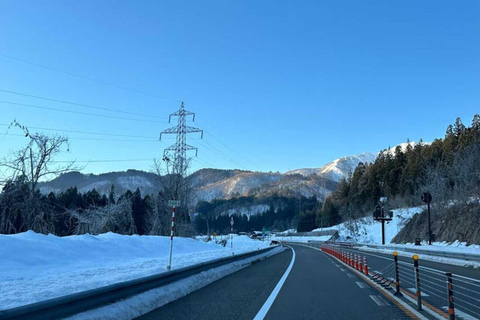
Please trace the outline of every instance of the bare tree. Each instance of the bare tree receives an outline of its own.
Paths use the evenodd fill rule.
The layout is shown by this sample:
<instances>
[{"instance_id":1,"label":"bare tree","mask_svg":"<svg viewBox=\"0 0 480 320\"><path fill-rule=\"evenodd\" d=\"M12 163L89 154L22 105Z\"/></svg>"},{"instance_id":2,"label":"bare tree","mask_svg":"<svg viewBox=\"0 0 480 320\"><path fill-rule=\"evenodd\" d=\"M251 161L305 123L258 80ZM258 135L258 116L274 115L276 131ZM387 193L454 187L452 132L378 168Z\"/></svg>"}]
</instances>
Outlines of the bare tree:
<instances>
[{"instance_id":1,"label":"bare tree","mask_svg":"<svg viewBox=\"0 0 480 320\"><path fill-rule=\"evenodd\" d=\"M177 172L178 166L175 166L171 159L165 156L162 160L154 159L153 171L157 176L160 181L162 187L162 191L161 193L164 198L164 202L157 205L166 205L168 200L175 199L181 201L181 206L176 211L176 224L179 235L184 231L189 231L186 233L190 233L190 229L185 226L189 223L188 209L190 204L191 188L191 176L183 176L183 172ZM188 160L186 165L183 167L189 169L191 160ZM162 221L164 217L157 214L156 218ZM163 209L158 208L158 213L165 212ZM159 225L160 221L158 222L153 222Z\"/></svg>"},{"instance_id":2,"label":"bare tree","mask_svg":"<svg viewBox=\"0 0 480 320\"><path fill-rule=\"evenodd\" d=\"M0 166L5 176L5 182L1 196L0 215L0 233L14 233L29 230L33 230L37 232L46 233L54 231L54 210L41 201L41 196L37 188L39 180L51 177L73 170L74 162L63 163L54 161L55 157L62 152L69 151L68 138L57 135L50 136L39 133L31 134L27 128L15 121L9 127L16 127L22 130L28 142L25 147L9 155L0 162Z\"/></svg>"},{"instance_id":3,"label":"bare tree","mask_svg":"<svg viewBox=\"0 0 480 320\"><path fill-rule=\"evenodd\" d=\"M70 215L78 221L75 230L75 234L83 234L87 233L94 234L99 234L107 232L113 232L121 234L126 234L130 235L135 233L136 229L132 213L132 207L130 199L122 198L115 204L110 204L104 207L92 207L82 211L76 210L69 210Z\"/></svg>"},{"instance_id":4,"label":"bare tree","mask_svg":"<svg viewBox=\"0 0 480 320\"><path fill-rule=\"evenodd\" d=\"M150 233L152 235L169 235L170 231L170 212L168 209L166 201L163 194L159 193L150 199L150 206L151 210L148 221Z\"/></svg>"}]
</instances>

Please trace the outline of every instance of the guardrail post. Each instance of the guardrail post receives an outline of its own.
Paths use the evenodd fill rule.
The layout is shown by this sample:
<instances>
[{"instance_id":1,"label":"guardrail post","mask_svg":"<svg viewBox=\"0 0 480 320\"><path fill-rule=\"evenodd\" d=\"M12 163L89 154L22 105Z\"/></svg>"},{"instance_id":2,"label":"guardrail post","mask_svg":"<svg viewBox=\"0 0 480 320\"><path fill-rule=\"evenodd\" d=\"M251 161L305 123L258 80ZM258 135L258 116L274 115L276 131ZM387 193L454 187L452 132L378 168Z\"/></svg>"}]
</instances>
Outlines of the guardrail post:
<instances>
[{"instance_id":1,"label":"guardrail post","mask_svg":"<svg viewBox=\"0 0 480 320\"><path fill-rule=\"evenodd\" d=\"M417 304L417 308L418 310L422 310L422 307L420 283L419 266L418 255L414 255L413 257L414 261L414 265L416 282L416 288Z\"/></svg>"},{"instance_id":2,"label":"guardrail post","mask_svg":"<svg viewBox=\"0 0 480 320\"><path fill-rule=\"evenodd\" d=\"M449 315L449 320L455 320L454 302L453 295L453 294L452 273L446 273L447 279L447 287L448 293L449 307L448 311Z\"/></svg>"},{"instance_id":3,"label":"guardrail post","mask_svg":"<svg viewBox=\"0 0 480 320\"><path fill-rule=\"evenodd\" d=\"M365 256L364 258L364 271L366 276L367 276L369 275L367 262L367 258Z\"/></svg>"},{"instance_id":4,"label":"guardrail post","mask_svg":"<svg viewBox=\"0 0 480 320\"><path fill-rule=\"evenodd\" d=\"M400 281L399 277L398 260L398 254L396 251L392 254L394 255L395 269L396 290L395 295L398 296L402 296L402 294L400 291Z\"/></svg>"}]
</instances>

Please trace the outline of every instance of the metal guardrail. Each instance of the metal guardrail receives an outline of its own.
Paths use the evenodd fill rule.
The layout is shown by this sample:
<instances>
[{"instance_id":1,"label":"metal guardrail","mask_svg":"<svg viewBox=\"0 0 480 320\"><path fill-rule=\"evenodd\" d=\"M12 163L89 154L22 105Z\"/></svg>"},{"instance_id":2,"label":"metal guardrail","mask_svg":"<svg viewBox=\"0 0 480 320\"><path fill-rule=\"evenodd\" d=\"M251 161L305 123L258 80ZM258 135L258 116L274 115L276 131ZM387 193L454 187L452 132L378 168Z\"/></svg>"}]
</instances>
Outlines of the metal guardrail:
<instances>
[{"instance_id":1,"label":"metal guardrail","mask_svg":"<svg viewBox=\"0 0 480 320\"><path fill-rule=\"evenodd\" d=\"M174 282L213 268L254 256L270 251L279 246L273 246L268 248L213 260L197 264L154 275L77 293L31 304L10 309L0 310L0 320L42 320L47 319L51 320L60 319L103 306L119 300L127 298Z\"/></svg>"},{"instance_id":2,"label":"metal guardrail","mask_svg":"<svg viewBox=\"0 0 480 320\"><path fill-rule=\"evenodd\" d=\"M359 248L363 247L367 247L377 249L382 249L415 253L448 258L467 260L471 261L480 262L480 254L472 253L463 253L446 251L436 250L423 249L422 247L414 248L405 247L401 246L389 245L380 245L368 244L345 242L334 242L328 241L324 242L320 241L313 241L311 240L307 242L309 243L328 244Z\"/></svg>"}]
</instances>

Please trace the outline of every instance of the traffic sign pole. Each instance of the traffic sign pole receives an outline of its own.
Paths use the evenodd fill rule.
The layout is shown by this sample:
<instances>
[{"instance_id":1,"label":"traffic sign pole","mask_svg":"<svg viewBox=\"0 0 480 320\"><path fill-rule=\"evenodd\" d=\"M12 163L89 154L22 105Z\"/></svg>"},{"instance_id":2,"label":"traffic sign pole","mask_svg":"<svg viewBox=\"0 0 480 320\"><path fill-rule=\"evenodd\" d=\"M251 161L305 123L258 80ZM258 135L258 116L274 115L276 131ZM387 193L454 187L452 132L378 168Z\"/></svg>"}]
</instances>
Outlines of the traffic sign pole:
<instances>
[{"instance_id":1,"label":"traffic sign pole","mask_svg":"<svg viewBox=\"0 0 480 320\"><path fill-rule=\"evenodd\" d=\"M176 205L177 205L179 201L173 200L174 201L169 201L169 204L172 204L172 212L171 229L171 233L169 251L169 262L167 266L167 270L171 270L172 259L173 243L174 232L175 220L175 215Z\"/></svg>"}]
</instances>

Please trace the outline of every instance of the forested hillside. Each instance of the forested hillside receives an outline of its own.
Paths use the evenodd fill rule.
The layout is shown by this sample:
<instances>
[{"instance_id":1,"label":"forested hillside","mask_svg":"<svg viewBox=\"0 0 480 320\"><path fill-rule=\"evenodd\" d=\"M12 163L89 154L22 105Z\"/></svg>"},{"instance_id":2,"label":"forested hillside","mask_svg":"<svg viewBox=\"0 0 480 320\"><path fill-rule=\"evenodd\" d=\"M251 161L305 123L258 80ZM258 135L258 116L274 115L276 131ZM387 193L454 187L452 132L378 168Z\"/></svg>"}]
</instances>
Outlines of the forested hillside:
<instances>
[{"instance_id":1,"label":"forested hillside","mask_svg":"<svg viewBox=\"0 0 480 320\"><path fill-rule=\"evenodd\" d=\"M292 228L301 231L308 231L314 228L315 224L315 215L310 221L304 217L306 212L315 212L321 205L315 196L309 197L297 197L281 196L276 194L271 196L258 198L253 196L214 200L210 202L199 202L195 208L196 214L194 219L195 225L195 229L202 234L217 232L218 233L228 233L230 226L230 216L233 215L235 220L234 230L237 232L246 232L268 228L274 231L282 231Z\"/></svg>"},{"instance_id":2,"label":"forested hillside","mask_svg":"<svg viewBox=\"0 0 480 320\"><path fill-rule=\"evenodd\" d=\"M470 127L465 126L458 117L454 124L448 126L444 139L435 139L430 145L421 142L413 146L409 143L404 152L399 145L393 153L386 150L381 152L373 164L359 164L351 177L342 180L338 188L326 201L325 208L317 213L317 224L322 220L330 224L340 220L346 220L371 214L375 205L380 197L385 196L389 198L388 205L392 207L412 206L421 204L420 196L422 192L428 191L433 195L434 219L441 219L446 216L449 206L455 205L455 215L457 223L469 217L477 217L472 222L480 226L478 215L478 197L480 189L480 116L475 114ZM454 241L456 232L438 232L437 240ZM425 236L423 232L415 232L409 237L399 237L398 241L412 241L413 234ZM425 219L412 219L412 223L422 224ZM408 228L413 227L408 225L403 233L408 235ZM467 242L470 237L463 237Z\"/></svg>"}]
</instances>

